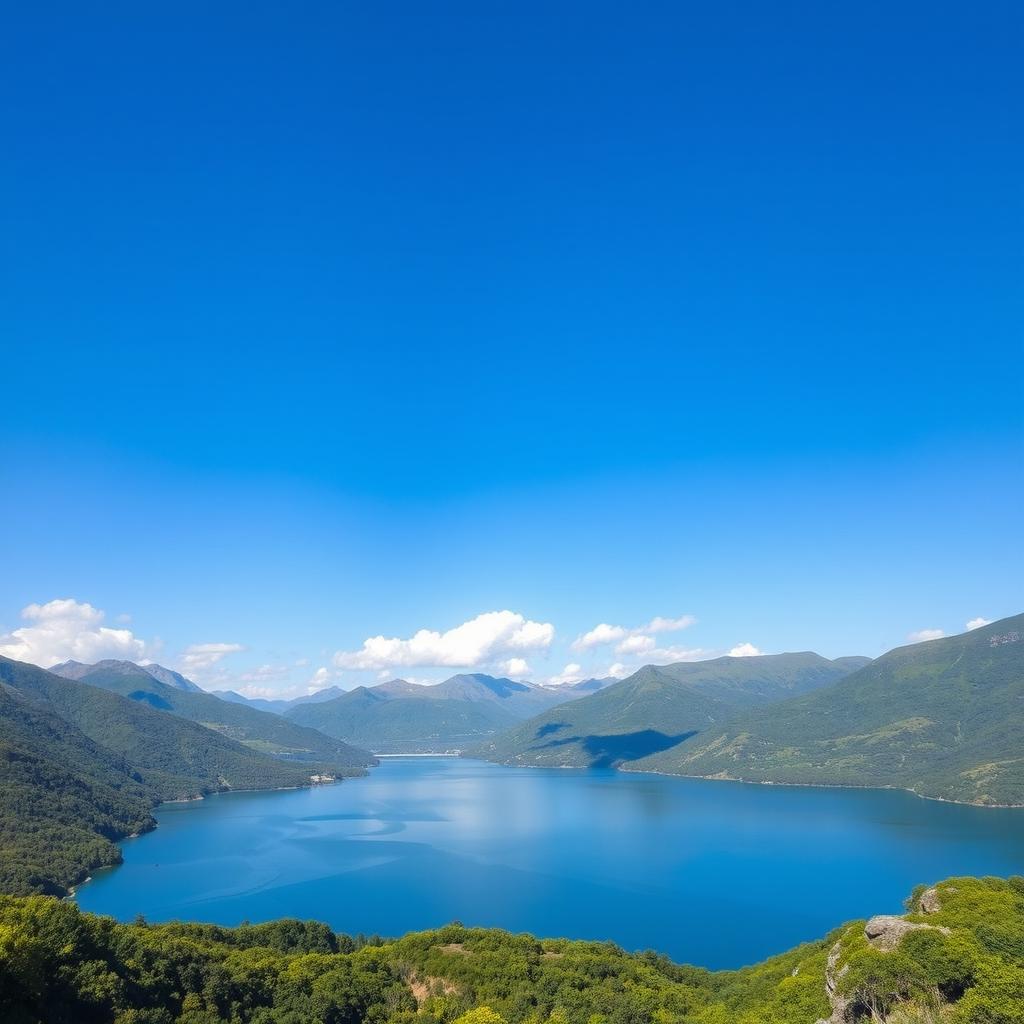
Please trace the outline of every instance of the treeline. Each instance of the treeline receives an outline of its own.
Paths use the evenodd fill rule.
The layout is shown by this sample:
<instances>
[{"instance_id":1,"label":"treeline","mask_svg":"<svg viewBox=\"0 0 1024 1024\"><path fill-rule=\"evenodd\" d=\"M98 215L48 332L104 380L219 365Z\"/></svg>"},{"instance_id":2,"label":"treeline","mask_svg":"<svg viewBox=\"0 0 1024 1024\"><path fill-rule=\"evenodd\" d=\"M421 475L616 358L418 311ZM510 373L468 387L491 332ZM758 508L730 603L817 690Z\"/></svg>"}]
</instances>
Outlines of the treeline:
<instances>
[{"instance_id":1,"label":"treeline","mask_svg":"<svg viewBox=\"0 0 1024 1024\"><path fill-rule=\"evenodd\" d=\"M465 1024L805 1024L831 1016L834 999L843 1000L847 1020L963 1024L1022 1024L1024 1020L1024 878L955 879L934 888L928 914L922 914L920 892L912 900L906 922L929 926L909 931L894 948L878 948L867 939L862 921L749 969L718 973L677 965L653 953L630 955L610 943L551 940L456 925L391 941L337 935L321 924L287 920L230 929L196 924L123 924L79 912L73 904L44 897L0 897L0 1019L7 1024ZM826 992L826 972L834 981L831 999Z\"/></svg>"}]
</instances>

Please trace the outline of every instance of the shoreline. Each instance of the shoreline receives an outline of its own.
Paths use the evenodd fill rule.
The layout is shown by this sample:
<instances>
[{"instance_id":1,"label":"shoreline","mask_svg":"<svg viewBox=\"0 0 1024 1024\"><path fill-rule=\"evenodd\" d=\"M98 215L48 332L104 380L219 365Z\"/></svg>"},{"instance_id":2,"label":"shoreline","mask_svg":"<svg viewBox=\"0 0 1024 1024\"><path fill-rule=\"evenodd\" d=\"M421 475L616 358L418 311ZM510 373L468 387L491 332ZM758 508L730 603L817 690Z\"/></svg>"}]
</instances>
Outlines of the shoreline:
<instances>
[{"instance_id":1,"label":"shoreline","mask_svg":"<svg viewBox=\"0 0 1024 1024\"><path fill-rule=\"evenodd\" d=\"M777 787L858 791L886 791L907 793L919 799L987 810L1024 810L1024 803L982 803L923 794L906 787L891 785L866 785L831 783L783 782L768 780L755 780L719 775L710 776L675 773L646 768L632 768L619 765L604 769L625 774L647 775L707 782L729 782L745 785ZM459 759L475 760L504 767L539 769L590 771L592 766L566 764L554 765L494 761L479 757L463 757Z\"/></svg>"}]
</instances>

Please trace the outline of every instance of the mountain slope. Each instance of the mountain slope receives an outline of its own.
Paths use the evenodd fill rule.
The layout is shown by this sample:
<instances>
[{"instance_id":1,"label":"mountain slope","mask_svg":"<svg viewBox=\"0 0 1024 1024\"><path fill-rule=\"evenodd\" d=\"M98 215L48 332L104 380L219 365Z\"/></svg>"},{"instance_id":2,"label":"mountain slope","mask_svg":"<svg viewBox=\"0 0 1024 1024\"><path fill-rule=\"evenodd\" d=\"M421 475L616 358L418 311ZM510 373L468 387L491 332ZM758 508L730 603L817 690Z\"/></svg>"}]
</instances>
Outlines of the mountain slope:
<instances>
[{"instance_id":1,"label":"mountain slope","mask_svg":"<svg viewBox=\"0 0 1024 1024\"><path fill-rule=\"evenodd\" d=\"M895 649L829 688L745 715L696 744L647 757L631 766L639 769L770 782L901 787L923 795L980 803L1024 803L1024 614L970 632Z\"/></svg>"},{"instance_id":2,"label":"mountain slope","mask_svg":"<svg viewBox=\"0 0 1024 1024\"><path fill-rule=\"evenodd\" d=\"M43 892L59 894L95 867L119 863L120 855L114 840L152 827L152 793L122 760L50 710L0 682L0 891L20 893Z\"/></svg>"},{"instance_id":3,"label":"mountain slope","mask_svg":"<svg viewBox=\"0 0 1024 1024\"><path fill-rule=\"evenodd\" d=\"M117 693L134 701L200 724L252 749L288 761L296 761L334 773L350 773L373 763L372 756L347 744L273 714L241 704L233 704L204 692L185 691L158 681L145 670L129 661L102 661L82 671L80 666L75 668L75 679Z\"/></svg>"},{"instance_id":4,"label":"mountain slope","mask_svg":"<svg viewBox=\"0 0 1024 1024\"><path fill-rule=\"evenodd\" d=\"M588 766L613 765L674 747L709 729L719 729L742 708L762 704L816 687L827 685L845 676L851 668L809 653L737 658L726 657L703 662L644 667L632 675L594 693L547 711L470 750L469 755L511 764Z\"/></svg>"},{"instance_id":5,"label":"mountain slope","mask_svg":"<svg viewBox=\"0 0 1024 1024\"><path fill-rule=\"evenodd\" d=\"M429 687L397 679L371 687L359 687L329 701L294 705L285 712L286 718L381 753L423 753L459 750L492 736L521 720L570 696L526 683L479 674L461 674Z\"/></svg>"},{"instance_id":6,"label":"mountain slope","mask_svg":"<svg viewBox=\"0 0 1024 1024\"><path fill-rule=\"evenodd\" d=\"M154 800L180 799L228 789L264 789L307 784L311 773L309 766L268 757L219 732L92 685L85 681L69 680L31 665L0 658L0 680L26 698L59 716L129 766Z\"/></svg>"},{"instance_id":7,"label":"mountain slope","mask_svg":"<svg viewBox=\"0 0 1024 1024\"><path fill-rule=\"evenodd\" d=\"M468 751L469 756L512 764L563 766L594 766L611 765L672 746L701 731L721 725L730 716L731 708L721 701L685 687L655 666L646 666L628 678L588 696L551 709Z\"/></svg>"}]
</instances>

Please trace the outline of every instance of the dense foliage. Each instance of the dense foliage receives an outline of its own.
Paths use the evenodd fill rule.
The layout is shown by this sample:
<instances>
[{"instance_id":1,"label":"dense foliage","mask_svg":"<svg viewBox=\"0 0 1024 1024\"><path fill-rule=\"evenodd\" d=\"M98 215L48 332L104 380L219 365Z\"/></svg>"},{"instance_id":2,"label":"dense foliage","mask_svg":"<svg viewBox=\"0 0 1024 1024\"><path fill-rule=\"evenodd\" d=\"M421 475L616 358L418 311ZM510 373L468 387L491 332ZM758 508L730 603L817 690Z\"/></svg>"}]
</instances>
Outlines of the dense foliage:
<instances>
[{"instance_id":1,"label":"dense foliage","mask_svg":"<svg viewBox=\"0 0 1024 1024\"><path fill-rule=\"evenodd\" d=\"M980 803L1024 803L1024 751L1020 745L1024 719L1024 618L1023 614L956 636L895 649L831 687L732 720L727 729L710 732L691 742L640 761L635 767L691 775L732 777L751 781L903 787L923 795Z\"/></svg>"},{"instance_id":2,"label":"dense foliage","mask_svg":"<svg viewBox=\"0 0 1024 1024\"><path fill-rule=\"evenodd\" d=\"M828 970L838 977L839 997L848 1001L848 1020L945 1021L949 1024L1020 1024L1024 1019L1024 879L954 879L937 888L943 906L935 913L908 916L931 926L908 934L894 950L882 951L868 943L860 922L749 969L717 973L673 964L654 954L631 955L608 943L549 940L454 925L392 941L337 936L321 925L288 920L231 929L191 924L125 925L79 912L72 904L43 897L0 897L0 1018L8 1024L216 1024L728 1024L809 1024L833 1012L824 984Z\"/></svg>"},{"instance_id":3,"label":"dense foliage","mask_svg":"<svg viewBox=\"0 0 1024 1024\"><path fill-rule=\"evenodd\" d=\"M811 652L743 658L726 657L700 662L644 667L625 679L588 696L539 715L472 749L469 754L504 763L580 767L617 764L675 746L707 731L718 729L742 708L765 705L836 682L868 661L864 658L845 658L831 661Z\"/></svg>"},{"instance_id":4,"label":"dense foliage","mask_svg":"<svg viewBox=\"0 0 1024 1024\"><path fill-rule=\"evenodd\" d=\"M213 729L90 685L62 678L33 666L0 657L0 891L62 893L96 868L121 862L116 840L154 826L150 810L160 801L192 798L229 789L260 789L309 785L312 766L263 754Z\"/></svg>"}]
</instances>

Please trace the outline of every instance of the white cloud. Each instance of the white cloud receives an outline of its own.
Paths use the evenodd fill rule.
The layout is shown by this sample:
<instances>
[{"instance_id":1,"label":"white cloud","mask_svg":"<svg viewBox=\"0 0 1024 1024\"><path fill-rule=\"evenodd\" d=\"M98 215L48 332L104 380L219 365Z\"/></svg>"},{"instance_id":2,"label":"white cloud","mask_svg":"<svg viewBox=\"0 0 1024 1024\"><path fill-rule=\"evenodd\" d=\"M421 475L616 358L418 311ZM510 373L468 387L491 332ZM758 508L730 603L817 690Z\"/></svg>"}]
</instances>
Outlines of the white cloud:
<instances>
[{"instance_id":1,"label":"white cloud","mask_svg":"<svg viewBox=\"0 0 1024 1024\"><path fill-rule=\"evenodd\" d=\"M44 604L31 604L22 609L20 617L29 624L0 637L0 654L16 660L25 661L48 668L67 659L90 663L105 659L140 660L145 658L149 649L147 643L127 629L113 629L102 625L105 613L91 605L71 599L57 599Z\"/></svg>"},{"instance_id":2,"label":"white cloud","mask_svg":"<svg viewBox=\"0 0 1024 1024\"><path fill-rule=\"evenodd\" d=\"M644 626L639 627L635 632L651 633L676 632L688 628L696 623L696 618L691 615L684 615L677 618L656 617Z\"/></svg>"},{"instance_id":3,"label":"white cloud","mask_svg":"<svg viewBox=\"0 0 1024 1024\"><path fill-rule=\"evenodd\" d=\"M934 628L927 628L908 634L907 640L913 643L928 641L944 637L945 633L942 629Z\"/></svg>"},{"instance_id":4,"label":"white cloud","mask_svg":"<svg viewBox=\"0 0 1024 1024\"><path fill-rule=\"evenodd\" d=\"M618 644L615 649L616 653L623 655L637 655L646 653L651 651L656 647L656 642L653 637L639 634L635 634L627 637Z\"/></svg>"},{"instance_id":5,"label":"white cloud","mask_svg":"<svg viewBox=\"0 0 1024 1024\"><path fill-rule=\"evenodd\" d=\"M328 686L333 676L326 666L320 666L316 670L308 682L308 693L312 694Z\"/></svg>"},{"instance_id":6,"label":"white cloud","mask_svg":"<svg viewBox=\"0 0 1024 1024\"><path fill-rule=\"evenodd\" d=\"M982 617L978 617L968 621L965 628L969 631L989 625L993 621Z\"/></svg>"},{"instance_id":7,"label":"white cloud","mask_svg":"<svg viewBox=\"0 0 1024 1024\"><path fill-rule=\"evenodd\" d=\"M764 653L750 642L745 642L736 645L728 652L728 656L733 657L744 657L759 656Z\"/></svg>"},{"instance_id":8,"label":"white cloud","mask_svg":"<svg viewBox=\"0 0 1024 1024\"><path fill-rule=\"evenodd\" d=\"M190 672L201 673L218 663L227 655L239 652L244 649L242 645L234 643L205 643L194 644L186 648L178 660L179 666L186 674Z\"/></svg>"},{"instance_id":9,"label":"white cloud","mask_svg":"<svg viewBox=\"0 0 1024 1024\"><path fill-rule=\"evenodd\" d=\"M621 663L614 663L609 666L604 675L621 679L631 674L634 670Z\"/></svg>"},{"instance_id":10,"label":"white cloud","mask_svg":"<svg viewBox=\"0 0 1024 1024\"><path fill-rule=\"evenodd\" d=\"M584 678L583 674L582 665L575 663L569 663L563 668L562 672L550 677L545 681L549 685L561 685L572 684L580 681Z\"/></svg>"},{"instance_id":11,"label":"white cloud","mask_svg":"<svg viewBox=\"0 0 1024 1024\"><path fill-rule=\"evenodd\" d=\"M529 675L531 671L529 664L522 658L512 658L500 664L500 669L507 677L515 679Z\"/></svg>"},{"instance_id":12,"label":"white cloud","mask_svg":"<svg viewBox=\"0 0 1024 1024\"><path fill-rule=\"evenodd\" d=\"M592 647L611 643L621 639L627 635L627 631L624 627L602 623L577 638L572 645L572 649L582 651Z\"/></svg>"},{"instance_id":13,"label":"white cloud","mask_svg":"<svg viewBox=\"0 0 1024 1024\"><path fill-rule=\"evenodd\" d=\"M505 610L484 613L443 633L422 628L409 639L372 637L365 640L361 649L356 651L338 651L334 656L334 664L341 669L373 669L405 667L479 667L497 663L503 656L548 648L554 639L554 628L551 624L527 620L520 614Z\"/></svg>"},{"instance_id":14,"label":"white cloud","mask_svg":"<svg viewBox=\"0 0 1024 1024\"><path fill-rule=\"evenodd\" d=\"M621 653L629 653L634 650L643 650L642 645L631 649L628 645L628 638L643 636L645 641L650 639L649 634L680 631L694 624L697 620L693 615L685 615L675 618L657 616L644 625L631 628L605 623L600 623L589 631L579 636L571 645L573 650L582 651L595 647L622 641L617 649ZM655 643L652 639L649 646Z\"/></svg>"},{"instance_id":15,"label":"white cloud","mask_svg":"<svg viewBox=\"0 0 1024 1024\"><path fill-rule=\"evenodd\" d=\"M649 658L656 663L690 662L704 659L710 656L711 652L701 648L686 648L679 646L671 646L662 648L656 648L648 652Z\"/></svg>"}]
</instances>

